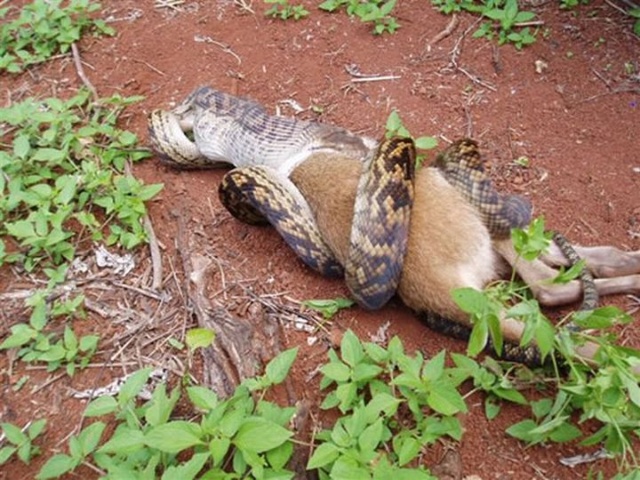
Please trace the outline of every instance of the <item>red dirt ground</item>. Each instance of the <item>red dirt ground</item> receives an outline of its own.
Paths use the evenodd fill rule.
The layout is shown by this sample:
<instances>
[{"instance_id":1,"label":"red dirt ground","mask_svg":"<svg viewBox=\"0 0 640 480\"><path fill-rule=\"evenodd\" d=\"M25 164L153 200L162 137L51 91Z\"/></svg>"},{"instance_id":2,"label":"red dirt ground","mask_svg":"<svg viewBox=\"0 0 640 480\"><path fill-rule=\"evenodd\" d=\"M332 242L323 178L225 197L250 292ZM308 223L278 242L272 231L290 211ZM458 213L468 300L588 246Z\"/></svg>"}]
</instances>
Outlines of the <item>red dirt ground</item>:
<instances>
[{"instance_id":1,"label":"red dirt ground","mask_svg":"<svg viewBox=\"0 0 640 480\"><path fill-rule=\"evenodd\" d=\"M572 12L562 12L553 3L535 9L544 23L537 42L521 52L466 35L459 45L458 66L483 81L477 82L452 66L452 49L475 18L462 14L457 30L427 50L428 42L444 29L450 19L434 10L427 1L401 0L394 11L402 27L395 35L373 37L366 25L343 14L325 14L307 2L311 15L300 22L283 22L263 17L264 4L253 2L254 15L230 1L187 2L175 9L154 9L150 2L104 0L103 17L112 19L118 34L112 38L83 38L79 45L86 72L100 94L144 95L145 100L129 109L123 125L146 139L146 113L155 108L167 108L179 102L196 86L204 84L255 99L271 109L279 105L285 115L295 113L280 101L294 99L305 108L320 107L321 116L307 111L301 116L337 124L374 137L381 136L389 111L397 108L410 132L452 139L468 134L478 138L500 188L528 196L549 227L561 230L577 244L611 244L626 250L640 250L640 39L632 35L629 20L606 3L598 1ZM150 206L150 215L163 250L166 270L181 262L174 241L177 229L176 213L187 212L186 225L200 237L202 253L214 257L230 276L264 294L281 294L299 300L347 295L343 282L323 279L303 266L272 229L260 229L236 222L219 203L216 187L224 172L178 172L162 167L154 157L136 166L134 173L148 182L163 182L166 188ZM0 479L32 478L47 457L66 448L66 439L80 423L85 402L68 398L68 387L80 389L103 384L135 366L107 369L96 368L46 384L49 374L12 363L4 353L0 360L2 370L1 419L23 425L30 418L48 417L50 423L42 441L44 454L25 467L14 461L0 468ZM496 421L486 421L480 395L469 399L470 413L462 418L465 433L461 444L453 447L460 452L464 476L477 475L483 479L584 478L590 468L603 470L608 478L616 466L608 460L572 469L559 465L560 458L590 451L575 444L527 448L504 433L505 428L528 415L525 409L506 406ZM401 305L395 303L373 314L352 308L337 315L332 333L352 328L365 340L389 320L389 334L400 336L409 350L418 349L429 357L443 348L463 353L465 344L431 332ZM82 85L68 56L34 68L19 77L2 77L4 105L30 95L67 95ZM326 343L303 348L292 378L298 394L317 403L316 380L309 384L307 378L325 357ZM80 327L109 339L123 329L94 315ZM354 64L362 73L399 76L394 80L352 84L345 66ZM4 267L2 285L5 291L30 287L30 282ZM640 348L640 324L624 329L621 341ZM12 387L23 374L31 374L30 386L42 386L33 394L30 387L14 393ZM144 298L131 297L132 311L154 315ZM306 344L303 334L287 331L287 344ZM438 461L442 447L426 455L430 463ZM16 319L2 314L3 333ZM162 337L163 319L154 319L153 328ZM514 164L519 157L529 158L529 169ZM96 473L82 469L78 478L92 478ZM629 306L627 298L612 300L621 307Z\"/></svg>"}]
</instances>

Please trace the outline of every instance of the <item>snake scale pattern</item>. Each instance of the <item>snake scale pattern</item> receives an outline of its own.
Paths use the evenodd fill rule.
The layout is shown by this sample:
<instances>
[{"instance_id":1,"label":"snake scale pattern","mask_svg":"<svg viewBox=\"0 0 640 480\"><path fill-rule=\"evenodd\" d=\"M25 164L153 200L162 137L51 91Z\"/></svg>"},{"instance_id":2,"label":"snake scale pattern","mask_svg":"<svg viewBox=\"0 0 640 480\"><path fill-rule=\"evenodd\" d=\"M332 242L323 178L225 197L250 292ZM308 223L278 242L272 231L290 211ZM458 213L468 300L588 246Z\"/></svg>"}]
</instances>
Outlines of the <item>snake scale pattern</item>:
<instances>
[{"instance_id":1,"label":"snake scale pattern","mask_svg":"<svg viewBox=\"0 0 640 480\"><path fill-rule=\"evenodd\" d=\"M340 127L270 115L259 105L252 101L232 96L209 87L199 87L182 104L172 111L154 110L149 117L149 131L152 144L165 163L178 168L215 168L230 165L236 167L225 176L219 189L221 201L234 216L250 223L270 222L306 264L324 275L335 276L343 275L354 298L361 306L370 309L379 309L395 294L400 278L406 248L413 193L415 149L411 140L395 138L378 146L374 140L358 136ZM357 196L363 204L355 206L360 212L353 221L349 259L343 269L319 235L313 216L306 201L288 178L292 170L311 155L320 153L357 159L362 162L362 174ZM186 136L185 131L193 132L193 141ZM370 198L378 198L380 202L370 203ZM387 199L394 209L387 209Z\"/></svg>"},{"instance_id":2,"label":"snake scale pattern","mask_svg":"<svg viewBox=\"0 0 640 480\"><path fill-rule=\"evenodd\" d=\"M354 299L365 308L376 309L384 305L395 292L399 282L406 248L413 195L415 148L411 139L393 138L380 143L336 126L270 115L257 103L207 87L199 87L172 111L156 110L149 115L149 132L152 145L166 164L180 169L236 167L225 175L219 189L220 200L236 218L251 224L271 223L286 242L307 265L325 276L344 276ZM293 169L312 155L321 152L362 161L362 174L359 181L347 263L341 266L323 240L307 202L288 177ZM531 219L531 206L523 197L499 194L494 188L473 140L461 139L439 154L433 166L441 169L447 179L480 213L493 238L507 237L512 227L525 227ZM455 337L468 338L470 328L423 311L422 318L433 329ZM504 358L538 364L541 356L536 348L505 345ZM584 309L592 308L597 299L593 280L585 269L582 279L585 285ZM580 260L568 241L557 234L555 240L572 264ZM184 133L192 132L193 140Z\"/></svg>"}]
</instances>

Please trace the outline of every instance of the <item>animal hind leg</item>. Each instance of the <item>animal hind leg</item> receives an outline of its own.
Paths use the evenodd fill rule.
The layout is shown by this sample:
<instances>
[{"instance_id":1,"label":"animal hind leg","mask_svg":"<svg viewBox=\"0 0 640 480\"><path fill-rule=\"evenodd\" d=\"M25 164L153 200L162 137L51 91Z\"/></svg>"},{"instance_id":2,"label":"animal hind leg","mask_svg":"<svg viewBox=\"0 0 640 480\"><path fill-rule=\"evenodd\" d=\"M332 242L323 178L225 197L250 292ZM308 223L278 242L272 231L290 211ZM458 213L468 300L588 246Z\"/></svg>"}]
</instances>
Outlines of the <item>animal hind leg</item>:
<instances>
[{"instance_id":1,"label":"animal hind leg","mask_svg":"<svg viewBox=\"0 0 640 480\"><path fill-rule=\"evenodd\" d=\"M516 272L528 286L541 304L548 307L560 306L580 301L583 295L581 282L574 280L564 284L553 284L549 281L557 276L558 271L540 259L529 262L519 257L514 248L510 239L494 241L494 248ZM609 278L595 278L595 285L599 295L622 294L640 294L640 273L631 275L615 276ZM613 259L620 264L620 259L626 259L624 252L618 251L623 256ZM556 255L558 259L562 256L563 260L560 264L567 264L566 258L560 253ZM578 254L582 254L586 249L577 249ZM593 257L587 257L586 261L593 260ZM627 267L619 271L630 271Z\"/></svg>"},{"instance_id":2,"label":"animal hind leg","mask_svg":"<svg viewBox=\"0 0 640 480\"><path fill-rule=\"evenodd\" d=\"M597 246L589 247L573 246L580 257L585 259L588 267L596 277L605 278L619 277L636 274L640 273L640 251L626 252L612 246ZM547 264L551 266L565 266L569 263L557 246L552 244L548 252L542 256L542 260Z\"/></svg>"}]
</instances>

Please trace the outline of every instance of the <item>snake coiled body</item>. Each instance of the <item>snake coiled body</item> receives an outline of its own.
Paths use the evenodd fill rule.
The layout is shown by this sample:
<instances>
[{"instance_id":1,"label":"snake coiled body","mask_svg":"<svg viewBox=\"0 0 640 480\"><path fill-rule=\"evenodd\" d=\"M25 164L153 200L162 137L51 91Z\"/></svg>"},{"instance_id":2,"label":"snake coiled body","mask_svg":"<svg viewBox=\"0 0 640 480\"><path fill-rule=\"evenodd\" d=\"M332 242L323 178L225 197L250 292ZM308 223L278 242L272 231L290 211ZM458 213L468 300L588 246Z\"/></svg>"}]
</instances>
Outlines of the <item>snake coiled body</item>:
<instances>
[{"instance_id":1,"label":"snake coiled body","mask_svg":"<svg viewBox=\"0 0 640 480\"><path fill-rule=\"evenodd\" d=\"M355 158L363 159L370 155L376 144L374 140L355 135L347 130L336 126L284 117L269 115L262 106L250 100L230 95L209 87L199 87L171 112L156 110L150 114L150 137L155 148L166 163L178 168L214 168L232 165L238 167L261 165L288 175L298 163L304 161L309 155L322 151L331 151ZM185 131L193 132L193 142L185 135Z\"/></svg>"},{"instance_id":2,"label":"snake coiled body","mask_svg":"<svg viewBox=\"0 0 640 480\"><path fill-rule=\"evenodd\" d=\"M235 217L251 223L270 222L306 264L324 275L335 276L344 274L350 291L359 304L370 309L380 308L394 295L402 268L412 202L415 149L411 140L397 138L384 142L378 148L375 141L336 126L269 115L259 104L206 87L200 87L187 97L181 105L172 111L154 110L149 117L149 131L152 144L165 163L177 168L213 168L231 165L237 167L225 176L219 189L221 201ZM351 234L353 247L346 265L341 265L324 242L318 231L307 203L288 178L293 169L312 155L321 154L358 159L363 165L358 197L362 203L354 220ZM371 204L369 198L377 198L378 202ZM193 141L185 134L192 131Z\"/></svg>"},{"instance_id":3,"label":"snake coiled body","mask_svg":"<svg viewBox=\"0 0 640 480\"><path fill-rule=\"evenodd\" d=\"M486 226L494 238L502 238L508 236L513 228L522 228L528 225L531 219L531 205L526 199L520 196L499 194L495 189L489 177L485 171L484 164L479 152L477 142L470 139L464 138L454 142L437 156L433 166L441 170L449 182L456 187L471 204L475 206L480 213Z\"/></svg>"},{"instance_id":4,"label":"snake coiled body","mask_svg":"<svg viewBox=\"0 0 640 480\"><path fill-rule=\"evenodd\" d=\"M402 271L412 207L415 149L411 139L393 138L380 144L335 126L269 115L259 104L206 87L197 88L179 107L171 111L156 110L149 115L149 131L152 144L165 163L176 168L215 168L230 165L236 167L225 175L219 189L220 199L227 209L240 220L250 223L271 223L306 264L324 275L335 276L344 275L353 297L362 306L372 309L381 308L396 291ZM341 262L326 243L306 199L291 180L291 172L308 159L319 154L329 161L333 158L356 159L361 165L347 257ZM477 210L492 236L503 237L513 228L528 225L532 208L522 197L499 195L486 173L475 142L463 138L440 154L434 165L443 175ZM424 319L432 328L460 337L459 325L440 316L428 313ZM525 360L536 362L535 353L525 353ZM192 132L193 140L185 133Z\"/></svg>"}]
</instances>

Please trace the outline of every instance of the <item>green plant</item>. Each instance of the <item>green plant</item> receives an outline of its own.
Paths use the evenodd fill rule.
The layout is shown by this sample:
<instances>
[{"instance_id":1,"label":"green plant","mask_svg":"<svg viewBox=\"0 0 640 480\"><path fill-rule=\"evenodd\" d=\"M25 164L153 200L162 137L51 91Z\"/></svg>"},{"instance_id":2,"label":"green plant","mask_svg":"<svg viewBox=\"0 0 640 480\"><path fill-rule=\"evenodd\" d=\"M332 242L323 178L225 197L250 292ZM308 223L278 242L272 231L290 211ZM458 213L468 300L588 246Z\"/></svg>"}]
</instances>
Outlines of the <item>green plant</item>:
<instances>
[{"instance_id":1,"label":"green plant","mask_svg":"<svg viewBox=\"0 0 640 480\"><path fill-rule=\"evenodd\" d=\"M10 423L4 423L0 424L0 428L7 442L11 445L0 448L0 465L6 463L11 457L15 453L22 462L28 464L33 457L40 454L40 449L32 443L43 431L46 425L46 419L41 419L30 423L24 430Z\"/></svg>"},{"instance_id":2,"label":"green plant","mask_svg":"<svg viewBox=\"0 0 640 480\"><path fill-rule=\"evenodd\" d=\"M269 4L273 4L271 8L266 11L265 15L284 20L291 18L298 20L309 15L309 11L305 9L303 5L290 5L288 0L264 0L265 3Z\"/></svg>"},{"instance_id":3,"label":"green plant","mask_svg":"<svg viewBox=\"0 0 640 480\"><path fill-rule=\"evenodd\" d=\"M631 8L627 13L632 17L636 19L633 26L633 31L635 35L640 36L640 8Z\"/></svg>"},{"instance_id":4,"label":"green plant","mask_svg":"<svg viewBox=\"0 0 640 480\"><path fill-rule=\"evenodd\" d=\"M560 0L560 8L562 9L569 10L575 8L581 4L585 5L589 3L589 0Z\"/></svg>"},{"instance_id":5,"label":"green plant","mask_svg":"<svg viewBox=\"0 0 640 480\"><path fill-rule=\"evenodd\" d=\"M25 362L43 362L47 364L47 370L52 372L64 364L68 375L72 376L77 368L85 368L97 349L99 335L87 335L78 339L71 327L67 324L62 335L47 332L46 328L50 320L58 317L83 316L81 306L85 297L81 295L63 301L59 300L53 301L49 309L46 290L41 290L27 300L27 306L32 308L29 323L18 323L12 326L10 335L0 344L0 350L18 348L18 357Z\"/></svg>"},{"instance_id":6,"label":"green plant","mask_svg":"<svg viewBox=\"0 0 640 480\"><path fill-rule=\"evenodd\" d=\"M466 406L444 364L444 351L426 362L419 353L413 357L406 355L399 339L394 336L387 349L372 343L361 343L350 330L343 335L339 355L333 350L329 352L329 362L322 367L321 388L335 387L326 396L321 408L328 409L337 406L342 414L331 430L321 431L316 438L319 443L307 465L307 469L319 469L320 478L389 478L393 475L411 475L411 478L434 479L423 466L416 466L415 460L423 447L446 435L459 440L462 433L461 426L454 414L466 411Z\"/></svg>"},{"instance_id":7,"label":"green plant","mask_svg":"<svg viewBox=\"0 0 640 480\"><path fill-rule=\"evenodd\" d=\"M302 304L307 307L321 313L325 319L329 319L335 315L339 310L348 308L354 305L354 301L346 298L338 298L334 299L318 299L303 301Z\"/></svg>"},{"instance_id":8,"label":"green plant","mask_svg":"<svg viewBox=\"0 0 640 480\"><path fill-rule=\"evenodd\" d=\"M413 137L405 126L399 114L395 109L389 115L387 119L385 128L386 132L385 134L386 138L390 138L396 136L412 138L418 151L423 150L429 150L435 148L437 145L437 140L435 137L423 136L416 138ZM421 166L425 158L425 154L419 152L416 159L416 165L417 167Z\"/></svg>"},{"instance_id":9,"label":"green plant","mask_svg":"<svg viewBox=\"0 0 640 480\"><path fill-rule=\"evenodd\" d=\"M69 51L71 44L79 40L84 31L91 30L96 34L113 35L115 31L106 25L104 21L90 18L90 14L100 8L100 4L84 0L71 0L62 7L62 0L36 0L32 3L25 5L21 10L17 19L7 21L6 19L15 7L8 7L0 8L0 18L2 25L0 29L0 71L5 70L12 73L20 72L28 66L45 61L58 53L63 54Z\"/></svg>"},{"instance_id":10,"label":"green plant","mask_svg":"<svg viewBox=\"0 0 640 480\"><path fill-rule=\"evenodd\" d=\"M186 387L189 402L201 413L197 422L170 418L181 395L179 387L168 393L164 383L156 387L150 400L139 406L136 397L148 381L151 369L147 368L134 373L124 383L116 397L105 396L95 399L88 405L84 415L88 418L113 414L119 423L112 435L99 445L106 426L101 420L94 422L69 441L69 453L56 454L45 463L38 474L37 479L56 478L74 470L82 463L92 462L106 473L105 479L132 478L179 478L186 480L196 478L272 478L291 479L295 474L285 468L293 452L292 433L286 426L295 412L295 408L287 407L283 408L263 399L266 390L284 381L297 354L297 348L283 352L267 364L264 375L244 381L229 398L223 400L210 390L199 386Z\"/></svg>"},{"instance_id":11,"label":"green plant","mask_svg":"<svg viewBox=\"0 0 640 480\"><path fill-rule=\"evenodd\" d=\"M363 1L353 0L326 0L319 5L319 8L326 11L333 12L344 7L349 16L357 16L363 22L372 22L374 25L373 33L379 35L385 33L393 33L400 27L394 16L389 15L395 6L397 0L367 0Z\"/></svg>"},{"instance_id":12,"label":"green plant","mask_svg":"<svg viewBox=\"0 0 640 480\"><path fill-rule=\"evenodd\" d=\"M147 239L141 220L146 212L144 203L158 193L162 185L145 185L124 172L125 163L148 157L150 152L134 149L138 139L135 134L118 129L115 125L121 108L139 99L115 97L92 102L88 92L82 91L67 101L54 98L37 101L31 98L0 110L5 125L0 125L2 140L0 147L0 238L0 264L20 261L28 272L41 264L54 283L63 279L63 272L56 270L73 259L77 243L87 240L101 241L131 249ZM106 227L109 232L105 239L103 231Z\"/></svg>"},{"instance_id":13,"label":"green plant","mask_svg":"<svg viewBox=\"0 0 640 480\"><path fill-rule=\"evenodd\" d=\"M495 417L500 399L526 405L526 400L504 376L496 375L470 358L460 355L452 355L455 367L446 367L444 350L426 361L420 353L407 355L399 338L393 337L386 348L373 343L363 343L350 331L346 331L341 342L339 352L330 350L329 361L319 369L323 375L320 386L324 389L332 387L320 407L324 409L337 407L342 414L331 430L322 431L316 437L318 444L308 463L307 469L319 469L320 478L392 478L398 474L402 478L435 479L417 460L424 448L445 436L459 441L463 431L457 415L468 411L458 387L467 380L473 380L475 388L488 393L487 410Z\"/></svg>"},{"instance_id":14,"label":"green plant","mask_svg":"<svg viewBox=\"0 0 640 480\"><path fill-rule=\"evenodd\" d=\"M477 14L490 20L483 22L473 35L475 37L485 37L491 40L497 37L498 44L511 43L518 49L535 42L535 33L527 26L519 26L532 20L536 15L532 12L519 10L518 0L484 0L479 3L472 0L432 0L432 4L438 7L442 13L449 14L463 10Z\"/></svg>"},{"instance_id":15,"label":"green plant","mask_svg":"<svg viewBox=\"0 0 640 480\"><path fill-rule=\"evenodd\" d=\"M616 345L616 336L608 332L614 325L631 321L630 317L614 307L603 307L590 311L579 311L568 316L560 324L571 322L580 328L578 332L563 327L555 328L542 313L537 302L528 297L520 287L512 281L491 286L483 293L468 288L453 291L454 298L461 308L472 315L473 328L468 348L471 355L479 353L488 343L490 337L495 349L500 352L503 340L499 328L499 318L510 317L523 321L525 326L521 346L535 341L543 356L552 359L555 374L550 381L557 392L555 400L547 400L531 405L535 420L525 420L509 428L507 432L515 437L532 444L551 441L560 442L572 440L583 435L573 424L575 416L579 415L579 422L595 419L603 425L596 433L582 440L582 445L591 445L602 442L607 451L616 455L624 465L637 465L638 461L632 447L634 440L640 437L640 388L631 369L640 364L640 352ZM515 247L523 262L533 260L545 250L549 242L549 234L544 231L543 219L535 219L527 230L514 230L511 235ZM598 345L597 368L586 364L575 356L576 349L586 341ZM578 276L585 264L579 264L557 275L552 281L562 283L570 281ZM562 374L558 362L562 362Z\"/></svg>"}]
</instances>

